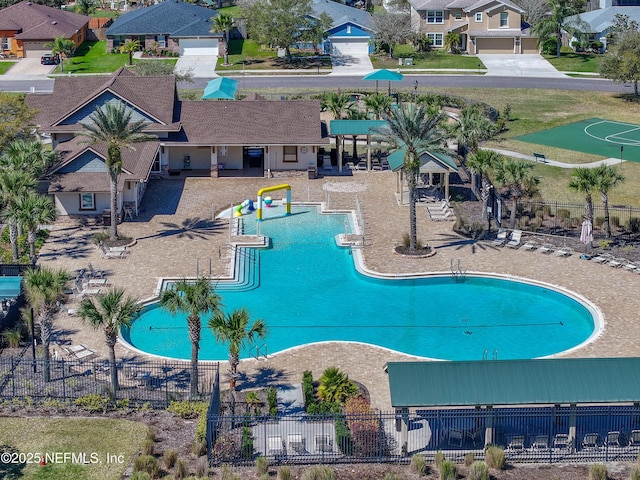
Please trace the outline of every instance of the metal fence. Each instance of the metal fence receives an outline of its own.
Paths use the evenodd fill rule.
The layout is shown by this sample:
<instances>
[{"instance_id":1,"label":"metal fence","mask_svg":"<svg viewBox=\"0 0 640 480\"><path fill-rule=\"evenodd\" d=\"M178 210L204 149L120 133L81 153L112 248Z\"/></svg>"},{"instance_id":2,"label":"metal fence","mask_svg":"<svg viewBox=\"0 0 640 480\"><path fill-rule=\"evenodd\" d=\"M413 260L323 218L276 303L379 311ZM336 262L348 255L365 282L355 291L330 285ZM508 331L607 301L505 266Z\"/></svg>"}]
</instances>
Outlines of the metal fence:
<instances>
[{"instance_id":1,"label":"metal fence","mask_svg":"<svg viewBox=\"0 0 640 480\"><path fill-rule=\"evenodd\" d=\"M45 401L49 399L72 401L90 394L109 396L112 390L109 363L105 361L85 361L61 359L52 359L48 362L40 358L35 359L23 353L21 357L0 358L0 399L28 398L34 401ZM190 380L190 362L170 361L142 361L120 360L117 364L119 387L115 395L118 400L126 399L137 404L148 404L155 408L166 408L171 401L189 400ZM199 393L202 398L208 398L212 393L219 368L217 363L199 363ZM46 373L48 368L48 381Z\"/></svg>"},{"instance_id":2,"label":"metal fence","mask_svg":"<svg viewBox=\"0 0 640 480\"><path fill-rule=\"evenodd\" d=\"M213 465L223 463L252 464L257 456L266 456L276 463L306 464L323 463L408 462L413 454L420 453L432 461L439 450L449 459L462 461L467 454L473 453L476 459L484 459L486 445L496 445L505 449L507 463L594 462L637 459L640 448L640 406L605 406L601 407L554 407L447 410L426 410L411 414L381 413L350 415L295 415L272 418L247 411L244 415L229 416L209 415L208 422L209 457Z\"/></svg>"}]
</instances>

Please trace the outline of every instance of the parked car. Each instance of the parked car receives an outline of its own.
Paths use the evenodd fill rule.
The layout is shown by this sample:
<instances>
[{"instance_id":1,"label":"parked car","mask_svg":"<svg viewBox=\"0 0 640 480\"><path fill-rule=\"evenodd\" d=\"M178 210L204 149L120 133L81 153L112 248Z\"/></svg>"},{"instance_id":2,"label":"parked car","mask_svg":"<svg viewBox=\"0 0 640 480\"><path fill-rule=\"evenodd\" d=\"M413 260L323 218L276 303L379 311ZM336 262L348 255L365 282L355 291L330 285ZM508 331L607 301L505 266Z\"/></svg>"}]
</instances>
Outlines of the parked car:
<instances>
[{"instance_id":1,"label":"parked car","mask_svg":"<svg viewBox=\"0 0 640 480\"><path fill-rule=\"evenodd\" d=\"M50 53L46 54L44 54L41 58L41 64L44 65L57 65L59 62L59 57Z\"/></svg>"}]
</instances>

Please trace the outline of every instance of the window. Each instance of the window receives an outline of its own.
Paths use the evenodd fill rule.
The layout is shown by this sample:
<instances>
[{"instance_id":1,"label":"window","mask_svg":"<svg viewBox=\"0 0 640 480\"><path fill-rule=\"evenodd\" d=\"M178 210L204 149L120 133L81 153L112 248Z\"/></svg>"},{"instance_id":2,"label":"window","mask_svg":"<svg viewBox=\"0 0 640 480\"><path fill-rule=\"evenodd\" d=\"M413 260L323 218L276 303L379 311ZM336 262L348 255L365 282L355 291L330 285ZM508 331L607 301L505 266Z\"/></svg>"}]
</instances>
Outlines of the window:
<instances>
[{"instance_id":1,"label":"window","mask_svg":"<svg viewBox=\"0 0 640 480\"><path fill-rule=\"evenodd\" d=\"M122 45L126 42L126 36L122 35L115 35L113 38L113 47L116 48Z\"/></svg>"},{"instance_id":2,"label":"window","mask_svg":"<svg viewBox=\"0 0 640 480\"><path fill-rule=\"evenodd\" d=\"M479 12L475 14L475 22L482 22L483 20L482 16L482 12Z\"/></svg>"},{"instance_id":3,"label":"window","mask_svg":"<svg viewBox=\"0 0 640 480\"><path fill-rule=\"evenodd\" d=\"M508 27L508 12L503 12L501 13L500 14L500 27Z\"/></svg>"},{"instance_id":4,"label":"window","mask_svg":"<svg viewBox=\"0 0 640 480\"><path fill-rule=\"evenodd\" d=\"M428 33L427 36L430 41L432 46L435 47L442 47L443 45L443 33Z\"/></svg>"},{"instance_id":5,"label":"window","mask_svg":"<svg viewBox=\"0 0 640 480\"><path fill-rule=\"evenodd\" d=\"M427 11L426 22L432 24L440 24L444 23L444 11Z\"/></svg>"},{"instance_id":6,"label":"window","mask_svg":"<svg viewBox=\"0 0 640 480\"><path fill-rule=\"evenodd\" d=\"M0 39L1 42L0 47L1 50L10 50L11 48L11 38L5 37L4 37Z\"/></svg>"},{"instance_id":7,"label":"window","mask_svg":"<svg viewBox=\"0 0 640 480\"><path fill-rule=\"evenodd\" d=\"M351 34L351 25L347 25L346 29L346 33L349 34Z\"/></svg>"},{"instance_id":8,"label":"window","mask_svg":"<svg viewBox=\"0 0 640 480\"><path fill-rule=\"evenodd\" d=\"M283 147L284 153L283 158L283 162L296 162L298 161L297 156L297 147L295 146L285 146Z\"/></svg>"},{"instance_id":9,"label":"window","mask_svg":"<svg viewBox=\"0 0 640 480\"><path fill-rule=\"evenodd\" d=\"M151 171L155 173L159 173L161 172L161 168L160 155L156 155L152 166L152 170Z\"/></svg>"},{"instance_id":10,"label":"window","mask_svg":"<svg viewBox=\"0 0 640 480\"><path fill-rule=\"evenodd\" d=\"M159 48L166 48L167 46L167 37L164 35L158 35L156 38L157 43Z\"/></svg>"},{"instance_id":11,"label":"window","mask_svg":"<svg viewBox=\"0 0 640 480\"><path fill-rule=\"evenodd\" d=\"M94 210L96 209L95 202L95 194L91 193L82 193L84 194L80 194L80 210Z\"/></svg>"},{"instance_id":12,"label":"window","mask_svg":"<svg viewBox=\"0 0 640 480\"><path fill-rule=\"evenodd\" d=\"M461 10L457 10L456 12L455 10L455 19L457 20L461 20L462 16L462 12Z\"/></svg>"}]
</instances>

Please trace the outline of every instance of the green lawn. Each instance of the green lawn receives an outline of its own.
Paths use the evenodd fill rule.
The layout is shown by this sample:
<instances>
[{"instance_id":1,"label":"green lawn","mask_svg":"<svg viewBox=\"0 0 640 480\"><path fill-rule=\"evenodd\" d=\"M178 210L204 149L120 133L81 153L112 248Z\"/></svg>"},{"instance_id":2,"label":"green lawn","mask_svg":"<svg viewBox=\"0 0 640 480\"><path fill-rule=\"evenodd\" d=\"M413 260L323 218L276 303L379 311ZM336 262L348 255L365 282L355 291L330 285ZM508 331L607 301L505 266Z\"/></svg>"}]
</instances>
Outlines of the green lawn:
<instances>
[{"instance_id":1,"label":"green lawn","mask_svg":"<svg viewBox=\"0 0 640 480\"><path fill-rule=\"evenodd\" d=\"M230 41L229 46L229 63L232 65L223 66L224 59L220 57L215 71L228 71L257 70L282 69L307 69L312 72L318 68L330 68L331 65L329 57L316 58L312 53L306 52L299 52L294 49L291 52L294 58L293 62L287 62L286 59L278 58L276 49L264 49L253 40L247 40L235 39Z\"/></svg>"},{"instance_id":2,"label":"green lawn","mask_svg":"<svg viewBox=\"0 0 640 480\"><path fill-rule=\"evenodd\" d=\"M106 41L100 41L96 42L88 41L82 44L76 51L75 56L65 62L64 67L64 73L69 72L78 74L87 73L110 73L127 64L128 60L128 54L107 54L106 49ZM55 73L61 73L60 66L55 69Z\"/></svg>"},{"instance_id":3,"label":"green lawn","mask_svg":"<svg viewBox=\"0 0 640 480\"><path fill-rule=\"evenodd\" d=\"M552 55L544 55L544 58L550 62L557 70L565 72L573 72L594 73L598 72L600 60L602 55L575 53L564 53L559 57Z\"/></svg>"},{"instance_id":4,"label":"green lawn","mask_svg":"<svg viewBox=\"0 0 640 480\"><path fill-rule=\"evenodd\" d=\"M0 464L0 478L19 478L29 480L119 480L139 451L147 435L148 427L144 424L130 421L101 418L0 418L0 447L9 452L27 454L44 453L57 454L44 466L36 462L24 465L11 465L12 469L5 463ZM83 454L93 463L87 464L73 462L69 454ZM110 454L111 463L106 459Z\"/></svg>"},{"instance_id":5,"label":"green lawn","mask_svg":"<svg viewBox=\"0 0 640 480\"><path fill-rule=\"evenodd\" d=\"M218 9L218 12L222 13L226 13L230 14L233 18L242 18L242 7L238 6L239 5L235 5L233 6L225 7Z\"/></svg>"},{"instance_id":6,"label":"green lawn","mask_svg":"<svg viewBox=\"0 0 640 480\"><path fill-rule=\"evenodd\" d=\"M424 69L483 69L485 68L480 59L474 56L462 55L455 55L436 50L426 53L416 53L412 47L407 45L398 45L394 51L394 58L391 58L387 55L376 55L371 57L374 68L398 69L402 70L415 68ZM397 58L413 58L413 66L400 66Z\"/></svg>"},{"instance_id":7,"label":"green lawn","mask_svg":"<svg viewBox=\"0 0 640 480\"><path fill-rule=\"evenodd\" d=\"M0 62L0 75L1 75L7 72L16 62L5 61L1 61L3 62Z\"/></svg>"}]
</instances>

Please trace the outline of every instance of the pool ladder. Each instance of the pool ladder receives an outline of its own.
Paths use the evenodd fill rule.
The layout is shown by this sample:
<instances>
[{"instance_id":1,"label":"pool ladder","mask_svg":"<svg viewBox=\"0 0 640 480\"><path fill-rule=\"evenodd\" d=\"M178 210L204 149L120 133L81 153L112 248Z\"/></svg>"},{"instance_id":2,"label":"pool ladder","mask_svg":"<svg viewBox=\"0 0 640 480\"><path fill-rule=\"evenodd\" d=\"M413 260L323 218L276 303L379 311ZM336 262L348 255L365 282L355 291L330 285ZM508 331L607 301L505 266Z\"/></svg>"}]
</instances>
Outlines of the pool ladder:
<instances>
[{"instance_id":1,"label":"pool ladder","mask_svg":"<svg viewBox=\"0 0 640 480\"><path fill-rule=\"evenodd\" d=\"M256 345L252 346L250 350L250 355L252 355L256 360L267 359L268 357L268 348L266 343L262 343L264 344L258 346Z\"/></svg>"},{"instance_id":2,"label":"pool ladder","mask_svg":"<svg viewBox=\"0 0 640 480\"><path fill-rule=\"evenodd\" d=\"M498 350L496 349L494 349L493 353L492 351L492 356L491 360L498 360ZM489 353L488 349L485 349L482 355L482 360L488 360L488 353Z\"/></svg>"},{"instance_id":3,"label":"pool ladder","mask_svg":"<svg viewBox=\"0 0 640 480\"><path fill-rule=\"evenodd\" d=\"M466 277L466 270L462 269L461 261L459 258L457 261L457 267L454 266L454 261L452 258L450 261L450 267L452 275L454 282L459 283L464 282Z\"/></svg>"}]
</instances>

